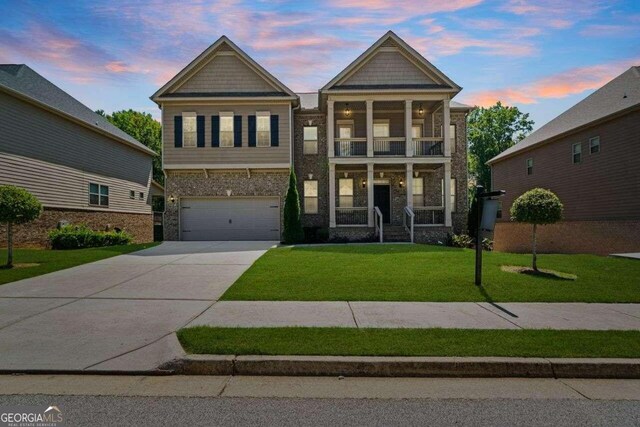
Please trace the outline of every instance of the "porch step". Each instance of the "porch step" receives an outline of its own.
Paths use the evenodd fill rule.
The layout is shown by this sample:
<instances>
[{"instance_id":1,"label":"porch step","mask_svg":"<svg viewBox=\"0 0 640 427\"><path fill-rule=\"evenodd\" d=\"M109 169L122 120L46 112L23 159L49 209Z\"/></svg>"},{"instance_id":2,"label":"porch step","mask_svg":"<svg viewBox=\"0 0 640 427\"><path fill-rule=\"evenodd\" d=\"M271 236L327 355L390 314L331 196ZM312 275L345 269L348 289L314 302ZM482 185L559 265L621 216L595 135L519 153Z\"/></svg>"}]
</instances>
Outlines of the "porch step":
<instances>
[{"instance_id":1,"label":"porch step","mask_svg":"<svg viewBox=\"0 0 640 427\"><path fill-rule=\"evenodd\" d=\"M385 226L383 229L383 240L386 242L410 242L410 236L409 232L407 232L403 226Z\"/></svg>"}]
</instances>

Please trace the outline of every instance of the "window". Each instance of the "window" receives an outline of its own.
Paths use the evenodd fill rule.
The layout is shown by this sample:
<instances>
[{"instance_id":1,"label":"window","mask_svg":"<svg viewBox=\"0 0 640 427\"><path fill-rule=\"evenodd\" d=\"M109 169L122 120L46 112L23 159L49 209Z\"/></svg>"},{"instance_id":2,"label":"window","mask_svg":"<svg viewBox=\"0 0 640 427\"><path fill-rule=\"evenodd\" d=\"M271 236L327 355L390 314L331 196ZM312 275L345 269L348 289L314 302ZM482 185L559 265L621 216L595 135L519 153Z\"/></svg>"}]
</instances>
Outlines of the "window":
<instances>
[{"instance_id":1,"label":"window","mask_svg":"<svg viewBox=\"0 0 640 427\"><path fill-rule=\"evenodd\" d=\"M139 198L140 200L144 200L144 192L139 192Z\"/></svg>"},{"instance_id":2,"label":"window","mask_svg":"<svg viewBox=\"0 0 640 427\"><path fill-rule=\"evenodd\" d=\"M451 199L451 211L454 212L456 211L456 192L457 194L456 187L456 180L455 178L451 178L451 185L450 183L451 191L451 195L450 193ZM444 180L441 180L441 188L442 206L444 206Z\"/></svg>"},{"instance_id":3,"label":"window","mask_svg":"<svg viewBox=\"0 0 640 427\"><path fill-rule=\"evenodd\" d=\"M220 147L234 147L234 121L233 112L220 112L220 124L219 133Z\"/></svg>"},{"instance_id":4,"label":"window","mask_svg":"<svg viewBox=\"0 0 640 427\"><path fill-rule=\"evenodd\" d=\"M262 147L267 147L271 145L271 140L270 117L270 112L256 112L257 126L257 146Z\"/></svg>"},{"instance_id":5,"label":"window","mask_svg":"<svg viewBox=\"0 0 640 427\"><path fill-rule=\"evenodd\" d=\"M318 154L318 130L316 126L305 126L303 129L304 136L303 147L303 154Z\"/></svg>"},{"instance_id":6,"label":"window","mask_svg":"<svg viewBox=\"0 0 640 427\"><path fill-rule=\"evenodd\" d=\"M420 177L414 177L413 182L413 205L417 207L424 206L424 179Z\"/></svg>"},{"instance_id":7,"label":"window","mask_svg":"<svg viewBox=\"0 0 640 427\"><path fill-rule=\"evenodd\" d=\"M353 179L349 178L343 178L339 180L339 207L353 207L353 196L354 192L353 187Z\"/></svg>"},{"instance_id":8,"label":"window","mask_svg":"<svg viewBox=\"0 0 640 427\"><path fill-rule=\"evenodd\" d=\"M422 138L422 127L423 126L414 124L412 127L412 138Z\"/></svg>"},{"instance_id":9,"label":"window","mask_svg":"<svg viewBox=\"0 0 640 427\"><path fill-rule=\"evenodd\" d=\"M197 131L196 112L182 112L183 122L183 147L196 147L197 143Z\"/></svg>"},{"instance_id":10,"label":"window","mask_svg":"<svg viewBox=\"0 0 640 427\"><path fill-rule=\"evenodd\" d=\"M130 190L129 194L129 198L131 199L135 199L135 191L131 190Z\"/></svg>"},{"instance_id":11,"label":"window","mask_svg":"<svg viewBox=\"0 0 640 427\"><path fill-rule=\"evenodd\" d=\"M353 136L353 122L349 120L349 123L338 123L338 137L341 139L351 139Z\"/></svg>"},{"instance_id":12,"label":"window","mask_svg":"<svg viewBox=\"0 0 640 427\"><path fill-rule=\"evenodd\" d=\"M590 154L595 154L600 152L600 141L599 136L597 137L590 138L589 142L590 150Z\"/></svg>"},{"instance_id":13,"label":"window","mask_svg":"<svg viewBox=\"0 0 640 427\"><path fill-rule=\"evenodd\" d=\"M95 183L89 183L89 204L91 205L108 207L109 203L109 187L104 185L100 185Z\"/></svg>"},{"instance_id":14,"label":"window","mask_svg":"<svg viewBox=\"0 0 640 427\"><path fill-rule=\"evenodd\" d=\"M389 121L387 120L375 120L373 124L373 134L374 138L388 138L390 135L389 125Z\"/></svg>"},{"instance_id":15,"label":"window","mask_svg":"<svg viewBox=\"0 0 640 427\"><path fill-rule=\"evenodd\" d=\"M451 151L452 153L456 152L456 125L450 125L450 143Z\"/></svg>"},{"instance_id":16,"label":"window","mask_svg":"<svg viewBox=\"0 0 640 427\"><path fill-rule=\"evenodd\" d=\"M582 152L581 147L581 143L577 143L572 145L572 159L574 164L578 164L581 163L581 154Z\"/></svg>"},{"instance_id":17,"label":"window","mask_svg":"<svg viewBox=\"0 0 640 427\"><path fill-rule=\"evenodd\" d=\"M530 158L526 160L526 171L527 175L532 175L533 173L533 160L534 159Z\"/></svg>"},{"instance_id":18,"label":"window","mask_svg":"<svg viewBox=\"0 0 640 427\"><path fill-rule=\"evenodd\" d=\"M318 180L304 180L304 214L318 214Z\"/></svg>"}]
</instances>

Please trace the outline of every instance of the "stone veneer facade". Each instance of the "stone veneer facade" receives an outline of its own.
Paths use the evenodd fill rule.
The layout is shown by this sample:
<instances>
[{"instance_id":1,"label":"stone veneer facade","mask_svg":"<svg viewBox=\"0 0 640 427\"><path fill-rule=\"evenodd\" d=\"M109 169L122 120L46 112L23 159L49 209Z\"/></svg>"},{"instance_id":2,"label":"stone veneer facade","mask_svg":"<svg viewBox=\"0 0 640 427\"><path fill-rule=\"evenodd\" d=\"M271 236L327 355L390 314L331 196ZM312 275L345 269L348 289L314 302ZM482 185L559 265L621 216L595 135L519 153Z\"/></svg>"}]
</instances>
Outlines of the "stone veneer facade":
<instances>
[{"instance_id":1,"label":"stone veneer facade","mask_svg":"<svg viewBox=\"0 0 640 427\"><path fill-rule=\"evenodd\" d=\"M165 184L165 192L167 196L164 218L164 240L179 240L179 198L198 197L229 197L226 190L231 190L231 197L264 196L275 196L280 198L281 212L281 232L283 228L282 222L284 202L288 186L289 172L285 170L251 170L249 176L245 170L227 171L215 171L209 170L206 176L203 171L167 171L167 176ZM170 197L175 197L176 202L171 204Z\"/></svg>"},{"instance_id":2,"label":"stone veneer facade","mask_svg":"<svg viewBox=\"0 0 640 427\"><path fill-rule=\"evenodd\" d=\"M112 230L116 228L123 230L132 235L134 243L144 243L153 241L153 213L128 213L104 211L71 210L63 209L45 208L41 216L33 222L13 227L15 247L33 247L40 248L48 246L48 232L57 228L60 222L66 222L72 224L84 224L97 231ZM5 246L7 241L6 225L0 224L0 245Z\"/></svg>"}]
</instances>

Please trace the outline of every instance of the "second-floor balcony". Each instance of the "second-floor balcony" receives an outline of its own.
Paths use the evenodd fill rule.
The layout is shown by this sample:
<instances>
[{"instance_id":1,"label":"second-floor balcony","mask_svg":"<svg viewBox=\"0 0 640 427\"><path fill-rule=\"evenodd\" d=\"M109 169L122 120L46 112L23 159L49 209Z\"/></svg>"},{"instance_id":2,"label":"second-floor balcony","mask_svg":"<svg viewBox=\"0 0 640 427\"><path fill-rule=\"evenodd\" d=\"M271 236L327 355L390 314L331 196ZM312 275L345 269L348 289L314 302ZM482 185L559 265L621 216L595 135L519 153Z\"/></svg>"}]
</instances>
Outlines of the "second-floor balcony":
<instances>
[{"instance_id":1,"label":"second-floor balcony","mask_svg":"<svg viewBox=\"0 0 640 427\"><path fill-rule=\"evenodd\" d=\"M450 113L447 99L418 101L414 100L388 100L382 101L372 100L348 102L344 101L329 101L328 113L329 121L327 134L329 141L329 157L343 158L348 157L450 157L451 143L455 144L455 133L450 130Z\"/></svg>"},{"instance_id":2,"label":"second-floor balcony","mask_svg":"<svg viewBox=\"0 0 640 427\"><path fill-rule=\"evenodd\" d=\"M371 153L374 157L392 157L396 156L403 157L407 155L407 143L405 137L386 137L384 138L373 138L373 149ZM369 153L367 145L367 138L336 138L334 141L334 153L335 157L368 157ZM443 138L433 137L411 138L412 152L414 157L440 157L444 155Z\"/></svg>"}]
</instances>

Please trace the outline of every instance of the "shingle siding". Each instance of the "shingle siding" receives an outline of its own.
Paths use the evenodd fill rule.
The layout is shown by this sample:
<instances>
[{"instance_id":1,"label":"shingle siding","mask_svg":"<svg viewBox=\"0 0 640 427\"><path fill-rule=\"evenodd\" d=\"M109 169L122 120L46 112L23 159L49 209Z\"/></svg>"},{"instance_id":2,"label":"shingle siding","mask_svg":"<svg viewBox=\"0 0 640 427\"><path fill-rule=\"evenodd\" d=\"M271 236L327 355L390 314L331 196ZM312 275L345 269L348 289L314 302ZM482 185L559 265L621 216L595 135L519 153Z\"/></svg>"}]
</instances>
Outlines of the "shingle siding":
<instances>
[{"instance_id":1,"label":"shingle siding","mask_svg":"<svg viewBox=\"0 0 640 427\"><path fill-rule=\"evenodd\" d=\"M151 178L152 164L150 156L52 113L6 94L0 92L0 184L11 184L26 188L37 196L45 206L58 206L77 209L88 208L88 182L97 182L110 186L110 209L137 212L150 212L150 205L143 201L128 199L130 190L144 193L146 199Z\"/></svg>"},{"instance_id":2,"label":"shingle siding","mask_svg":"<svg viewBox=\"0 0 640 427\"><path fill-rule=\"evenodd\" d=\"M289 105L282 104L274 105L175 105L165 104L163 114L164 164L169 166L174 165L205 164L217 165L232 164L261 164L290 163L290 131ZM205 146L200 148L174 147L174 116L180 116L183 112L195 112L199 115L205 115ZM248 116L255 115L257 111L270 111L271 115L279 114L279 147L249 147L249 121ZM221 112L230 112L242 116L242 147L212 147L211 116L217 116Z\"/></svg>"},{"instance_id":3,"label":"shingle siding","mask_svg":"<svg viewBox=\"0 0 640 427\"><path fill-rule=\"evenodd\" d=\"M426 75L415 65L399 52L387 52L383 51L378 53L367 63L341 84L347 85L378 84L434 84L435 82ZM341 87L338 84L337 88Z\"/></svg>"}]
</instances>

